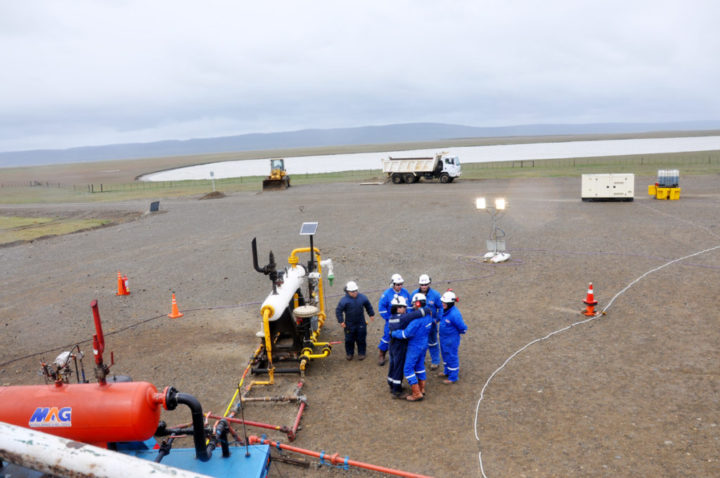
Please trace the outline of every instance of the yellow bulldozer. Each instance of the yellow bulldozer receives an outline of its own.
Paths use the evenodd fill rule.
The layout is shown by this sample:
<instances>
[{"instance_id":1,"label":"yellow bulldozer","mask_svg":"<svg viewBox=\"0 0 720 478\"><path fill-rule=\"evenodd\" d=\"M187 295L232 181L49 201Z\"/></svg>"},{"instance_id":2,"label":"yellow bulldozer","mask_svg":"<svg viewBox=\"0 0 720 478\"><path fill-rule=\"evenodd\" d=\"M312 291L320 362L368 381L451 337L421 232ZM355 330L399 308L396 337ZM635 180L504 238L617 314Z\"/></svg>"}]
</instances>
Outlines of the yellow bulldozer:
<instances>
[{"instance_id":1,"label":"yellow bulldozer","mask_svg":"<svg viewBox=\"0 0 720 478\"><path fill-rule=\"evenodd\" d=\"M263 191L268 190L283 190L290 187L290 177L288 176L284 166L284 159L270 159L270 167L271 171L269 176L263 180L263 186L262 184Z\"/></svg>"}]
</instances>

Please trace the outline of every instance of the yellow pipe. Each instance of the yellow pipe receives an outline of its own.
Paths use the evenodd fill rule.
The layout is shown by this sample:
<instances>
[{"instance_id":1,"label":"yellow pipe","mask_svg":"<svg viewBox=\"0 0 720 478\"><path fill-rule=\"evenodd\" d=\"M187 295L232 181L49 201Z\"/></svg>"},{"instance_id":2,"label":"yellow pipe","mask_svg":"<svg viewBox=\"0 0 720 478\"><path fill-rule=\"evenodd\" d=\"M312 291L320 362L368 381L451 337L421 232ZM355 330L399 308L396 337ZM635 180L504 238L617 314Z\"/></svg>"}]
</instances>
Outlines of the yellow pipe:
<instances>
[{"instance_id":1,"label":"yellow pipe","mask_svg":"<svg viewBox=\"0 0 720 478\"><path fill-rule=\"evenodd\" d=\"M227 417L230 412L231 408L239 394L240 387L239 383L238 386L234 394L225 411L223 417Z\"/></svg>"},{"instance_id":2,"label":"yellow pipe","mask_svg":"<svg viewBox=\"0 0 720 478\"><path fill-rule=\"evenodd\" d=\"M274 308L270 305L265 305L261 310L263 322L263 329L265 342L265 346L268 359L268 370L272 369L272 343L270 333L269 319L274 313Z\"/></svg>"},{"instance_id":3,"label":"yellow pipe","mask_svg":"<svg viewBox=\"0 0 720 478\"><path fill-rule=\"evenodd\" d=\"M274 367L272 363L272 343L270 335L269 319L274 313L274 309L270 304L264 306L261 310L263 317L263 329L266 352L268 359L268 373L269 379L266 381L256 381L254 380L249 384L248 391L252 388L253 385L272 385L274 382Z\"/></svg>"},{"instance_id":4,"label":"yellow pipe","mask_svg":"<svg viewBox=\"0 0 720 478\"><path fill-rule=\"evenodd\" d=\"M320 251L316 248L303 247L294 249L288 259L289 265L294 269L299 262L298 254L303 253L314 253L320 277L318 281L318 288L315 294L319 304L318 321L318 329L311 334L310 339L314 347L322 346L326 347L321 354L312 354L312 349L304 349L299 357L307 359L300 361L300 371L304 371L307 360L318 358L324 358L328 356L330 352L329 343L325 342L317 342L317 338L327 317L325 310L324 287L324 283L322 279L322 268ZM297 294L294 298L294 304L297 308Z\"/></svg>"},{"instance_id":5,"label":"yellow pipe","mask_svg":"<svg viewBox=\"0 0 720 478\"><path fill-rule=\"evenodd\" d=\"M314 354L312 353L312 349L308 348L303 349L300 356L302 358L312 359L313 358L324 358L328 356L330 352L330 348L328 348L330 347L324 348L322 353L318 354Z\"/></svg>"},{"instance_id":6,"label":"yellow pipe","mask_svg":"<svg viewBox=\"0 0 720 478\"><path fill-rule=\"evenodd\" d=\"M308 352L309 349L304 349L303 354L302 352L301 357L305 357L309 359L321 358L325 358L329 355L330 351L330 349L329 348L325 348L321 354L313 354Z\"/></svg>"},{"instance_id":7,"label":"yellow pipe","mask_svg":"<svg viewBox=\"0 0 720 478\"><path fill-rule=\"evenodd\" d=\"M322 279L322 269L320 252L317 248L313 248L320 277L318 284L317 294L319 306L318 319L318 329L311 334L310 339L314 347L319 347L323 346L328 347L320 354L311 354L307 350L302 352L301 357L305 357L309 360L315 358L324 358L328 356L330 352L329 343L325 342L317 342L318 337L327 317L325 310L325 305L324 282ZM296 254L311 252L309 247L297 248L292 251L288 261L291 267L295 267L299 262ZM301 362L301 370L304 370L304 362Z\"/></svg>"},{"instance_id":8,"label":"yellow pipe","mask_svg":"<svg viewBox=\"0 0 720 478\"><path fill-rule=\"evenodd\" d=\"M323 287L321 259L319 248L314 247L312 252L315 252L316 261L321 278L318 282L319 304L320 313L318 315L320 325L320 316L322 316L323 323L326 316L325 311ZM311 252L310 247L298 248L293 250L287 262L294 268L299 263L299 259L297 258L297 254Z\"/></svg>"}]
</instances>

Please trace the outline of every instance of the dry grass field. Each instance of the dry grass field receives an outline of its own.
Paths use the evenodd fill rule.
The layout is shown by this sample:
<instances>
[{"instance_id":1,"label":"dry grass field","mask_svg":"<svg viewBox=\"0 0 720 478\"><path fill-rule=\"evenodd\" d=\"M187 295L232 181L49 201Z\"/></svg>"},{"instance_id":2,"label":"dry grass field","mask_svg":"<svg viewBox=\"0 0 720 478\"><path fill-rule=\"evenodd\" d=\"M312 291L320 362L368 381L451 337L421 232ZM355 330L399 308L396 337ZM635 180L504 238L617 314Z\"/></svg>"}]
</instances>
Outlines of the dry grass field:
<instances>
[{"instance_id":1,"label":"dry grass field","mask_svg":"<svg viewBox=\"0 0 720 478\"><path fill-rule=\"evenodd\" d=\"M161 198L161 213L146 214L149 200L2 205L0 216L44 217L125 217L117 225L0 248L0 385L38 384L40 359L50 360L76 342L88 353L92 327L91 301L98 298L109 349L115 352L115 370L162 387L171 385L198 398L206 410L222 413L256 344L260 322L258 306L271 289L267 278L253 270L249 242L257 237L262 263L271 249L281 264L294 248L308 245L298 233L302 221L320 221L314 245L335 263L336 284L326 290L329 317L321 337L334 342L343 338L333 312L346 280L355 280L375 305L393 272L402 274L412 289L420 273L430 273L436 290L454 289L460 297L459 307L469 328L460 348L461 379L450 387L429 376L427 399L417 404L390 399L385 379L386 369L371 360L347 362L341 345L326 359L311 362L304 390L309 402L295 446L435 477L479 476L496 477L701 477L720 476L720 326L716 291L720 278L720 174L684 175L680 164L682 196L680 201L657 201L644 193L653 175L636 176L634 203L582 203L578 172L555 177L464 179L452 184L360 185L368 177L345 178L343 182L300 184L282 192L237 191L219 199L199 201L200 195ZM509 209L501 221L513 259L504 265L481 262L491 218L474 207L476 196L507 197ZM274 463L271 477L381 476L370 472ZM295 407L257 405L246 408L246 419L292 425ZM605 314L587 323L580 313L589 281ZM116 272L129 275L131 296L116 297ZM168 320L171 292L175 292L184 318ZM185 410L163 414L171 425L190 421ZM370 326L368 341L372 352L381 334L380 320ZM272 393L283 393L297 377L280 377ZM282 433L249 428L249 433L286 441Z\"/></svg>"}]
</instances>

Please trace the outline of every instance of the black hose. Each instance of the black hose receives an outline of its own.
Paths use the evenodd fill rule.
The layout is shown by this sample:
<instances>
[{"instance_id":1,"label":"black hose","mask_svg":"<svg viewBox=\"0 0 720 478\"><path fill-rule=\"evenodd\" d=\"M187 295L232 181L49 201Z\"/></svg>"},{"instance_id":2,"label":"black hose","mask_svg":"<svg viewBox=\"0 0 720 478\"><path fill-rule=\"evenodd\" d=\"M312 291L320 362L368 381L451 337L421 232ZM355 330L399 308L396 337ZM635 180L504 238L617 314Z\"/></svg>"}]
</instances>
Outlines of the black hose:
<instances>
[{"instance_id":1,"label":"black hose","mask_svg":"<svg viewBox=\"0 0 720 478\"><path fill-rule=\"evenodd\" d=\"M230 456L228 440L229 423L224 419L219 422L217 429L217 438L221 441L222 456L226 458Z\"/></svg>"},{"instance_id":2,"label":"black hose","mask_svg":"<svg viewBox=\"0 0 720 478\"><path fill-rule=\"evenodd\" d=\"M300 373L300 368L275 368L273 373L280 374L287 374ZM269 368L252 368L251 371L254 374L269 373Z\"/></svg>"},{"instance_id":3,"label":"black hose","mask_svg":"<svg viewBox=\"0 0 720 478\"><path fill-rule=\"evenodd\" d=\"M256 238L253 238L251 244L253 260L253 266L256 271L265 274L266 272L264 269L259 267L258 259L256 242Z\"/></svg>"},{"instance_id":4,"label":"black hose","mask_svg":"<svg viewBox=\"0 0 720 478\"><path fill-rule=\"evenodd\" d=\"M187 405L191 410L193 429L193 437L196 454L196 458L203 462L210 460L205 446L205 440L204 417L201 404L194 396L182 393L177 393L176 398L178 403Z\"/></svg>"},{"instance_id":5,"label":"black hose","mask_svg":"<svg viewBox=\"0 0 720 478\"><path fill-rule=\"evenodd\" d=\"M168 387L166 394L165 406L167 410L174 410L178 404L183 404L188 406L191 410L194 444L196 452L196 458L203 462L209 461L209 457L205 445L205 440L204 417L201 404L194 396L188 394L180 393L173 387Z\"/></svg>"},{"instance_id":6,"label":"black hose","mask_svg":"<svg viewBox=\"0 0 720 478\"><path fill-rule=\"evenodd\" d=\"M169 454L172 447L172 444L174 440L174 437L172 437L166 441L162 441L159 448L158 453L155 458L153 462L160 463L165 456Z\"/></svg>"}]
</instances>

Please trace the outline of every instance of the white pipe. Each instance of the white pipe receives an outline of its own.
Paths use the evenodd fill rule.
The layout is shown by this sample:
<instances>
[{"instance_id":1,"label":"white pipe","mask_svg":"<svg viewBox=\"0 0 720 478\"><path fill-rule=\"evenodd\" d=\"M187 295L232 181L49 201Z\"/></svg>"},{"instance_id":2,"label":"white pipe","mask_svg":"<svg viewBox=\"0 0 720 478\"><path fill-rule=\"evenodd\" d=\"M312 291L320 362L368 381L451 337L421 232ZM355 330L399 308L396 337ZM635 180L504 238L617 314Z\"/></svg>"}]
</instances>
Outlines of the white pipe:
<instances>
[{"instance_id":1,"label":"white pipe","mask_svg":"<svg viewBox=\"0 0 720 478\"><path fill-rule=\"evenodd\" d=\"M283 282L281 285L276 287L276 294L270 293L263 303L260 309L262 312L266 307L270 307L273 312L269 318L270 321L277 320L282 314L292 299L296 291L303 285L306 274L306 270L302 265L297 265L293 268L288 268L282 276Z\"/></svg>"},{"instance_id":2,"label":"white pipe","mask_svg":"<svg viewBox=\"0 0 720 478\"><path fill-rule=\"evenodd\" d=\"M81 478L124 478L138 476L153 476L159 478L211 478L205 475L161 464L48 434L0 422L0 458L16 465L57 476L69 476Z\"/></svg>"},{"instance_id":3,"label":"white pipe","mask_svg":"<svg viewBox=\"0 0 720 478\"><path fill-rule=\"evenodd\" d=\"M331 286L332 285L332 281L334 278L333 264L332 259L328 258L329 259L323 260L320 263L322 268L325 268L327 277L331 282Z\"/></svg>"}]
</instances>

